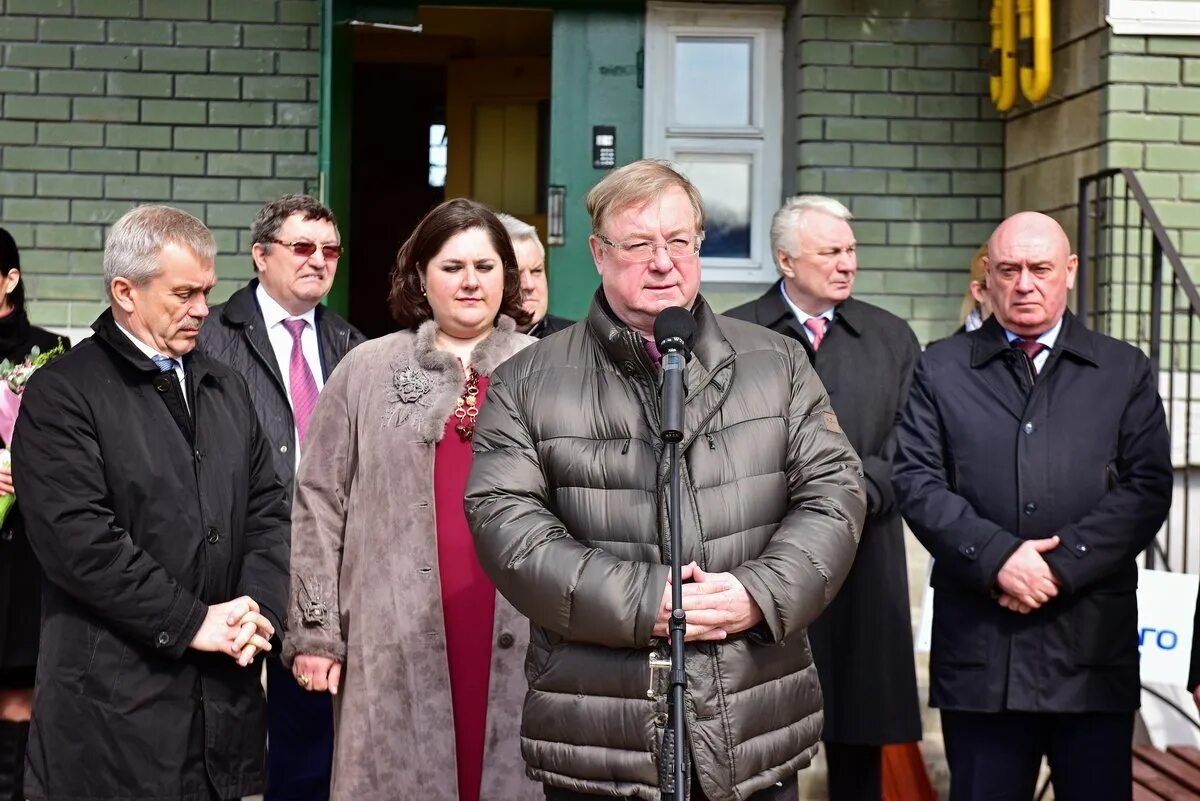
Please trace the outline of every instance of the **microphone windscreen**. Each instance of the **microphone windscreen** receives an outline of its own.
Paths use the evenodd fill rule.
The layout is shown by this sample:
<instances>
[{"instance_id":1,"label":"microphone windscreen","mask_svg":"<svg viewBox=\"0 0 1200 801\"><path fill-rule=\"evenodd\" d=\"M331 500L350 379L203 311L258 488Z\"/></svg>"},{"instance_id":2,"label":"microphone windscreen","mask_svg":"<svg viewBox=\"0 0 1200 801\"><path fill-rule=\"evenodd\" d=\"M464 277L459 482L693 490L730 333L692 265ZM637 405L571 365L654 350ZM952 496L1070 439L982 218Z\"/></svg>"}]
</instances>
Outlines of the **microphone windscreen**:
<instances>
[{"instance_id":1,"label":"microphone windscreen","mask_svg":"<svg viewBox=\"0 0 1200 801\"><path fill-rule=\"evenodd\" d=\"M665 353L669 350L676 350L681 349L687 353L691 351L696 330L696 320L686 308L676 306L666 308L656 317L654 325L654 334L656 345L661 353Z\"/></svg>"}]
</instances>

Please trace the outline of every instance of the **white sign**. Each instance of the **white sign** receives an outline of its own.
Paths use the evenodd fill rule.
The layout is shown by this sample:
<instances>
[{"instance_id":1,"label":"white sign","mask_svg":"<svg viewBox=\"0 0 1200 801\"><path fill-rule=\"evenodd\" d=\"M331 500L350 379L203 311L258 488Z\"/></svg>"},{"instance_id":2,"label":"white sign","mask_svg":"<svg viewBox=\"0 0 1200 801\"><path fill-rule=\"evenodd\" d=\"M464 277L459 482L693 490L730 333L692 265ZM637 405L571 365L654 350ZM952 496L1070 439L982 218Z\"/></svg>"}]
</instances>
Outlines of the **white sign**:
<instances>
[{"instance_id":1,"label":"white sign","mask_svg":"<svg viewBox=\"0 0 1200 801\"><path fill-rule=\"evenodd\" d=\"M1185 687L1187 679L1192 642L1193 622L1199 581L1197 575L1140 569L1137 594L1139 618L1139 642L1141 654L1141 681ZM915 644L917 652L930 651L934 592L927 582Z\"/></svg>"}]
</instances>

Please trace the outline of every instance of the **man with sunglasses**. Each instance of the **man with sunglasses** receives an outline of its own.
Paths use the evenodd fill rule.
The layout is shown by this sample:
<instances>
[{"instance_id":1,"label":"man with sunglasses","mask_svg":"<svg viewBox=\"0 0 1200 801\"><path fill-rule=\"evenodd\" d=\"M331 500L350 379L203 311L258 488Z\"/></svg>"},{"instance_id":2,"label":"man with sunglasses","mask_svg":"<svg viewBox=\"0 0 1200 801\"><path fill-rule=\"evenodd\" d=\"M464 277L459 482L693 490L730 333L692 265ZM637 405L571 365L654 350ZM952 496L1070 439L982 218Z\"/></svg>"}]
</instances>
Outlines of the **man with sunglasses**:
<instances>
[{"instance_id":1,"label":"man with sunglasses","mask_svg":"<svg viewBox=\"0 0 1200 801\"><path fill-rule=\"evenodd\" d=\"M289 506L304 438L317 395L332 371L349 350L366 339L357 329L320 303L331 287L343 249L333 213L311 196L289 194L268 203L258 213L251 228L256 277L221 305L213 307L209 323L201 330L200 345L212 355L238 370L246 379L274 457L276 473L284 485ZM322 801L329 796L333 737L331 697L325 693L308 693L274 657L267 660L269 725L267 801Z\"/></svg>"}]
</instances>

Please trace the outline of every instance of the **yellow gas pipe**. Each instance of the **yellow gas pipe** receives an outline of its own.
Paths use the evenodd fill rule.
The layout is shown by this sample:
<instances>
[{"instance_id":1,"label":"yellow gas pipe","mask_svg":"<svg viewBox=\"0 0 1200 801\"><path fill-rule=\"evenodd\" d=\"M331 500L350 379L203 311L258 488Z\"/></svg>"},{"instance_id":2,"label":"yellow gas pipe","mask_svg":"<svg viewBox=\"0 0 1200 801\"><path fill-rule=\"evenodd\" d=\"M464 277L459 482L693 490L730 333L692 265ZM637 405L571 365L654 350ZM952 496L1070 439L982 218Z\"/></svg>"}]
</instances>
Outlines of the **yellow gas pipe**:
<instances>
[{"instance_id":1,"label":"yellow gas pipe","mask_svg":"<svg viewBox=\"0 0 1200 801\"><path fill-rule=\"evenodd\" d=\"M989 85L991 100L999 111L1008 111L1015 102L1017 86L1017 34L1014 11L1014 0L994 0L990 14L991 32L990 74Z\"/></svg>"},{"instance_id":2,"label":"yellow gas pipe","mask_svg":"<svg viewBox=\"0 0 1200 801\"><path fill-rule=\"evenodd\" d=\"M1031 102L1041 101L1046 95L1050 87L1052 74L1051 63L1051 9L1050 0L1018 0L1020 80L1022 94Z\"/></svg>"}]
</instances>

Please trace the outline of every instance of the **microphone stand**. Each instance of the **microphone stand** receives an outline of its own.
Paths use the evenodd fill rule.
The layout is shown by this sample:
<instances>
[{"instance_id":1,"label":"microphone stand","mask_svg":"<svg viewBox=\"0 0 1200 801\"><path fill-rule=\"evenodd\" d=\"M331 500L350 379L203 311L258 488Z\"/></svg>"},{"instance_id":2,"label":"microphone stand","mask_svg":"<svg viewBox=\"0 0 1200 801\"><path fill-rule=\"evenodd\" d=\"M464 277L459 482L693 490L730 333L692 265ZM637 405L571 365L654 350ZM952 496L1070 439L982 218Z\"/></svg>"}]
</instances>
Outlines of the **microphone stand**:
<instances>
[{"instance_id":1,"label":"microphone stand","mask_svg":"<svg viewBox=\"0 0 1200 801\"><path fill-rule=\"evenodd\" d=\"M682 548L681 517L680 442L683 437L683 403L686 392L685 379L686 356L673 348L662 355L663 383L661 394L662 412L662 436L667 445L669 468L668 519L669 530L672 610L669 625L671 654L670 661L670 685L668 699L668 725L663 738L659 764L661 798L666 801L686 798L683 757L686 742L684 730L684 696L686 685L684 662L685 615L682 605L681 553Z\"/></svg>"}]
</instances>

